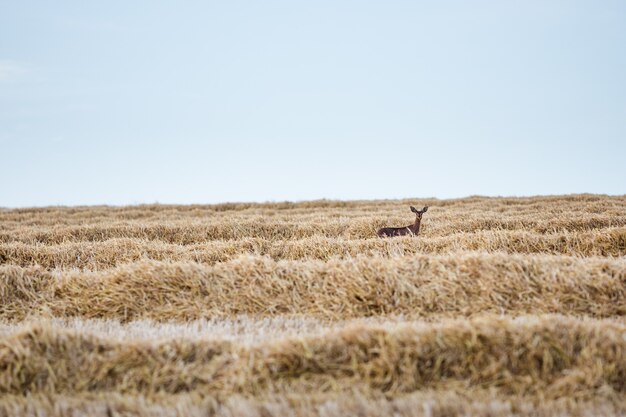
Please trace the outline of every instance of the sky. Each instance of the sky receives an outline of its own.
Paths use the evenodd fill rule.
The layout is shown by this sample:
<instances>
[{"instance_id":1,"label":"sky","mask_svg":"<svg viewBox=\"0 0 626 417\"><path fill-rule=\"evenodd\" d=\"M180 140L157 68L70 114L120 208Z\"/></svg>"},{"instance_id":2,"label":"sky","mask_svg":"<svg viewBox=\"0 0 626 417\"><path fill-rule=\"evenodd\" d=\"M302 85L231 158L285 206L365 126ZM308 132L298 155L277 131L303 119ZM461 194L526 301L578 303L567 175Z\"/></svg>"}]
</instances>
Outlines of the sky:
<instances>
[{"instance_id":1,"label":"sky","mask_svg":"<svg viewBox=\"0 0 626 417\"><path fill-rule=\"evenodd\" d=\"M318 199L455 198L471 195L512 196L581 193L626 194L626 2L620 0L438 1L146 1L0 1L0 207L161 203L213 203L231 201L292 201Z\"/></svg>"}]
</instances>

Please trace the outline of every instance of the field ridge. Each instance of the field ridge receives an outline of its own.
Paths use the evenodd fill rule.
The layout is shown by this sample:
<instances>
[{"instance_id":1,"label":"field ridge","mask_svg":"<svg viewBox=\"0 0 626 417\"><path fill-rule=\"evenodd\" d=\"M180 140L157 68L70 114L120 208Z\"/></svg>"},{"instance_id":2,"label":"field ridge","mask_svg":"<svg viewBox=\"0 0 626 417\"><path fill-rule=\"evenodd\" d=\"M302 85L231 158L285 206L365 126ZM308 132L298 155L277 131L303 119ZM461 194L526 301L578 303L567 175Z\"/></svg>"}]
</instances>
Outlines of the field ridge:
<instances>
[{"instance_id":1,"label":"field ridge","mask_svg":"<svg viewBox=\"0 0 626 417\"><path fill-rule=\"evenodd\" d=\"M582 195L516 198L411 199L407 200L279 202L181 206L171 205L56 207L0 210L0 416L260 416L476 416L626 416L626 196ZM423 218L419 235L382 240L376 236L377 228L406 226L415 219L408 206L430 206Z\"/></svg>"}]
</instances>

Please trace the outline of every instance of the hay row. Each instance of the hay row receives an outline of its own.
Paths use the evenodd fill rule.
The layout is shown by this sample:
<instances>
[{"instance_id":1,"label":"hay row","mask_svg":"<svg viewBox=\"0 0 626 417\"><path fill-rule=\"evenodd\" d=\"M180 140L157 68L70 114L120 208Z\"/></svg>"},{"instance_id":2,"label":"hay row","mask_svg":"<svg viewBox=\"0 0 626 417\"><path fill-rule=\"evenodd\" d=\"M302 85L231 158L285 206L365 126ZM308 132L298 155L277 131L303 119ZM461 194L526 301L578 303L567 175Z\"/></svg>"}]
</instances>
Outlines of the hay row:
<instances>
[{"instance_id":1,"label":"hay row","mask_svg":"<svg viewBox=\"0 0 626 417\"><path fill-rule=\"evenodd\" d=\"M198 226L225 223L272 223L280 226L300 223L315 224L319 227L324 227L328 233L337 233L343 231L346 222L378 225L382 222L389 223L404 223L411 218L407 205L398 205L393 207L382 206L360 209L303 209L282 211L250 210L231 212L189 214L185 211L165 211L155 215L152 211L148 217L130 217L111 211L109 216L80 217L55 215L57 216L39 215L31 218L20 216L13 218L0 215L0 223L6 231L21 233L43 231L61 227L82 226L97 227L135 225L142 227L166 224L172 226ZM451 208L447 207L431 206L427 219L435 234L444 234L453 231L470 231L490 229L504 229L508 230L521 229L543 232L557 230L581 231L609 227L624 226L626 221L626 208L611 204L601 208L571 208L556 206L515 208L507 206L486 208L470 205Z\"/></svg>"},{"instance_id":2,"label":"hay row","mask_svg":"<svg viewBox=\"0 0 626 417\"><path fill-rule=\"evenodd\" d=\"M16 321L35 313L62 317L103 318L124 320L149 319L160 321L229 317L242 314L264 316L303 314L332 319L402 314L411 317L467 316L487 312L516 314L535 313L556 313L602 317L626 315L626 260L622 258L575 258L564 256L517 255L469 253L437 256L419 255L394 259L357 257L353 259L322 261L276 261L263 257L244 257L213 265L190 262L167 262L145 261L96 272L66 271L53 272L37 267L0 266L0 319Z\"/></svg>"},{"instance_id":3,"label":"hay row","mask_svg":"<svg viewBox=\"0 0 626 417\"><path fill-rule=\"evenodd\" d=\"M11 226L4 224L0 237L0 242L13 242L55 244L66 242L91 241L102 241L115 238L135 238L181 244L201 243L210 240L233 240L245 238L282 239L298 239L315 236L355 239L376 237L376 230L385 225L402 226L412 223L414 218L406 214L392 217L379 214L366 217L323 218L317 215L312 218L303 217L289 220L266 218L240 219L233 217L192 221L181 221L161 220L154 222L127 222L111 221L99 224L87 224L49 227L15 224ZM490 231L509 231L542 233L559 233L600 232L626 226L626 215L620 216L601 215L582 217L550 216L545 219L529 218L525 217L508 219L501 216L493 218L488 217L470 218L465 212L462 218L447 218L429 213L429 217L423 220L422 235L427 238L446 237L454 234Z\"/></svg>"},{"instance_id":4,"label":"hay row","mask_svg":"<svg viewBox=\"0 0 626 417\"><path fill-rule=\"evenodd\" d=\"M529 396L511 396L495 395L486 390L472 389L458 389L454 391L432 391L418 392L395 398L386 398L382 396L368 396L357 393L296 395L280 395L262 399L234 395L224 398L205 397L201 398L190 394L162 395L156 398L139 395L106 393L67 395L61 394L20 396L8 395L0 399L0 417L65 417L69 416L122 417L281 417L289 416L306 417L342 417L349 416L372 417L388 416L401 417L443 417L458 416L493 417L590 417L595 416L610 417L626 415L626 400L602 397L586 401L575 401L567 399L539 400Z\"/></svg>"},{"instance_id":5,"label":"hay row","mask_svg":"<svg viewBox=\"0 0 626 417\"><path fill-rule=\"evenodd\" d=\"M359 201L325 200L312 200L299 202L241 203L195 204L180 205L164 204L143 204L123 206L108 206L104 205L84 206L57 206L18 208L12 209L0 208L0 219L7 220L28 220L43 217L65 218L70 217L86 219L111 216L121 218L137 218L149 215L172 214L188 214L192 217L199 213L203 215L228 212L239 212L252 210L261 211L273 210L278 211L311 210L346 208L353 209L371 207L390 206L395 204L408 202L410 200L363 200ZM603 195L573 195L559 197L560 201L581 204L591 203L604 205L612 201L619 202L622 198ZM443 205L451 205L467 201L474 200L470 198L454 200L420 199L419 201L434 203L441 201ZM551 201L545 199L541 196L542 201ZM520 199L520 204L527 200Z\"/></svg>"},{"instance_id":6,"label":"hay row","mask_svg":"<svg viewBox=\"0 0 626 417\"><path fill-rule=\"evenodd\" d=\"M400 256L413 256L419 254L436 254L466 251L499 252L515 254L557 254L582 257L597 256L626 256L626 228L598 232L576 233L538 234L526 232L484 232L472 234L460 234L442 238L406 237L391 239L377 239L353 240L319 237L291 240L272 240L253 238L225 241L214 241L186 245L126 238L113 239L100 242L71 242L55 245L29 244L18 242L0 244L0 264L12 264L26 267L39 265L48 268L104 269L141 260L193 261L209 264L227 261L241 255L267 256L276 260L293 260L347 258L358 256L396 258Z\"/></svg>"},{"instance_id":7,"label":"hay row","mask_svg":"<svg viewBox=\"0 0 626 417\"><path fill-rule=\"evenodd\" d=\"M16 395L35 394L67 394L105 392L142 395L193 393L198 395L223 397L237 394L260 398L268 395L352 392L356 390L370 396L381 394L393 397L429 389L442 390L461 388L487 389L503 395L521 395L544 399L568 398L585 400L603 396L622 398L626 392L626 326L605 321L592 322L557 316L545 316L519 320L491 317L419 325L403 324L387 326L353 326L316 337L292 338L247 347L220 341L193 342L176 340L158 343L113 342L40 325L27 328L19 333L0 338L0 393Z\"/></svg>"},{"instance_id":8,"label":"hay row","mask_svg":"<svg viewBox=\"0 0 626 417\"><path fill-rule=\"evenodd\" d=\"M156 215L166 213L168 216L173 213L194 215L199 213L204 214L231 212L274 210L278 212L286 211L335 209L356 210L364 210L383 207L392 208L398 205L415 204L425 204L448 208L463 207L483 207L487 209L494 208L512 207L516 209L527 207L550 207L554 206L570 210L574 210L580 207L598 209L613 205L623 205L626 201L626 195L616 196L593 194L541 196L529 197L486 197L474 196L456 199L444 199L428 198L392 200L355 200L351 201L329 200L319 200L296 202L252 203L228 203L201 205L197 204L186 205L146 204L127 206L55 206L35 208L0 209L0 220L16 220L32 219L39 216L63 218L70 216L86 219L99 216L107 216L135 218L150 213Z\"/></svg>"}]
</instances>

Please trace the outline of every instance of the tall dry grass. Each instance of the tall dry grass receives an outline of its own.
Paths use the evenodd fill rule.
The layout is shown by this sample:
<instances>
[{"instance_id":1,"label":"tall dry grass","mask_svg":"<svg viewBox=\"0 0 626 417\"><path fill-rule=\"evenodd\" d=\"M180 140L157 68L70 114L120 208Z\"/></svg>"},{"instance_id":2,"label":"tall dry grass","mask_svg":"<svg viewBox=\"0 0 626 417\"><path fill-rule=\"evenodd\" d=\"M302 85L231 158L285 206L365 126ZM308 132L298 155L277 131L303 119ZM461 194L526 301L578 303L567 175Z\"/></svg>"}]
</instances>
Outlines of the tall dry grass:
<instances>
[{"instance_id":1,"label":"tall dry grass","mask_svg":"<svg viewBox=\"0 0 626 417\"><path fill-rule=\"evenodd\" d=\"M422 200L418 201L339 202L295 203L285 205L259 204L184 207L180 206L157 206L122 208L65 208L0 211L0 242L44 243L53 244L71 241L99 241L114 238L135 238L166 241L170 243L187 244L216 240L251 238L276 239L299 239L313 236L338 237L349 239L361 239L375 236L376 229L386 224L401 225L410 223L413 217L408 209L409 204L430 205L431 209L425 217L422 231L426 237L437 237L464 232L469 233L484 230L516 230L540 233L559 232L578 232L626 226L626 197L571 196L565 197L521 199L504 199L472 198L453 201Z\"/></svg>"},{"instance_id":2,"label":"tall dry grass","mask_svg":"<svg viewBox=\"0 0 626 417\"><path fill-rule=\"evenodd\" d=\"M0 244L0 259L2 263L23 266L42 266L49 269L60 268L104 269L143 260L191 261L210 264L227 261L245 254L267 256L276 260L329 260L335 258L348 258L364 255L372 257L384 257L413 256L419 254L436 254L463 251L480 251L486 253L535 254L559 254L580 257L601 256L622 257L626 255L626 228L611 228L599 231L576 233L558 233L544 234L514 231L489 231L473 233L463 233L437 238L426 238L402 237L384 240L379 238L348 240L341 238L314 237L290 240L272 240L252 238L224 241L211 241L203 243L184 245L125 238L110 239L100 242L75 242L50 245L15 242Z\"/></svg>"},{"instance_id":3,"label":"tall dry grass","mask_svg":"<svg viewBox=\"0 0 626 417\"><path fill-rule=\"evenodd\" d=\"M110 392L147 395L189 393L195 392L221 397L237 394L259 398L288 393L339 393L357 390L362 393L381 393L392 396L424 390L485 389L507 395L547 399L569 398L583 400L593 399L598 392L620 399L626 392L626 325L609 322L575 319L562 316L533 316L514 320L494 317L424 323L392 323L385 325L357 325L329 331L315 337L277 339L250 346L217 340L191 341L173 339L154 343L138 342L115 342L52 327L36 325L0 338L0 393L17 395L27 393L56 394Z\"/></svg>"},{"instance_id":4,"label":"tall dry grass","mask_svg":"<svg viewBox=\"0 0 626 417\"><path fill-rule=\"evenodd\" d=\"M436 416L625 415L626 407L626 196L575 195L521 198L469 198L453 200L354 201L176 206L154 205L124 207L56 207L10 210L0 208L0 415L99 415L308 416L363 415ZM374 233L381 226L403 226L413 221L408 205L429 205L419 236L380 240Z\"/></svg>"},{"instance_id":5,"label":"tall dry grass","mask_svg":"<svg viewBox=\"0 0 626 417\"><path fill-rule=\"evenodd\" d=\"M209 266L190 262L162 262L148 261L96 272L67 271L61 276L39 267L24 268L16 266L0 267L1 299L0 316L3 320L20 319L33 314L50 314L61 317L172 320L187 320L248 314L267 316L282 314L305 314L317 317L337 319L364 316L402 314L411 317L465 316L488 312L512 314L555 313L608 317L626 314L626 261L622 258L575 258L564 256L531 256L500 254L469 253L449 255L425 255L395 258L373 258L359 257L345 260L317 261L275 261L260 257L246 257Z\"/></svg>"},{"instance_id":6,"label":"tall dry grass","mask_svg":"<svg viewBox=\"0 0 626 417\"><path fill-rule=\"evenodd\" d=\"M287 219L283 218L256 216L252 218L222 217L193 220L186 219L177 221L165 220L149 222L115 222L58 226L24 226L8 228L0 233L0 242L18 242L34 244L57 244L71 242L98 242L116 238L129 238L158 241L186 245L215 240L233 240L245 238L255 238L275 240L300 239L315 236L350 239L365 239L375 237L377 229L387 224L400 226L412 223L414 219L404 212L393 216L376 213L337 218L318 213L313 219L306 216L295 216ZM434 212L425 218L421 232L425 238L445 237L454 234L487 231L500 231L541 233L591 232L599 229L614 228L623 229L626 225L626 215L617 216L605 215L582 215L578 218L548 213L540 216L518 215L503 216L499 213L494 213L460 217L442 214Z\"/></svg>"}]
</instances>

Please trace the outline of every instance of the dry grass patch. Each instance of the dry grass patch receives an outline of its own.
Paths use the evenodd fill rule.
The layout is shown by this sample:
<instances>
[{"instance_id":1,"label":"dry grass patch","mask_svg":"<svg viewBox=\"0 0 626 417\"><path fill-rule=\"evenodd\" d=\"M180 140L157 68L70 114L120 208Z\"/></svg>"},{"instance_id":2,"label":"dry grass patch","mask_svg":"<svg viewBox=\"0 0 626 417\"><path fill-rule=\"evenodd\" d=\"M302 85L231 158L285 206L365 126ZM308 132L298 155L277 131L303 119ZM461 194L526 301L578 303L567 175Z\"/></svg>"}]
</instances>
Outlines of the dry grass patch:
<instances>
[{"instance_id":1,"label":"dry grass patch","mask_svg":"<svg viewBox=\"0 0 626 417\"><path fill-rule=\"evenodd\" d=\"M38 394L27 397L10 395L0 398L0 416L57 417L76 416L115 417L235 417L239 416L254 417L343 417L347 416L374 417L386 416L403 417L448 417L452 416L501 417L614 417L626 415L626 400L600 397L585 401L567 399L547 400L532 400L527 397L497 395L486 390L428 391L418 392L394 398L379 396L372 397L355 393L305 395L301 394L276 396L260 399L235 395L219 399L211 397L200 398L187 394L169 395L147 398L141 395L105 393L69 395L59 394L52 395Z\"/></svg>"},{"instance_id":2,"label":"dry grass patch","mask_svg":"<svg viewBox=\"0 0 626 417\"><path fill-rule=\"evenodd\" d=\"M54 207L16 210L0 209L0 415L213 416L449 416L456 415L501 416L626 415L626 196L572 195L522 198L468 198L452 200L322 201L289 203L198 205L190 206L152 205L121 207ZM405 226L414 220L407 206L429 206L419 236L379 240L374 231L383 226Z\"/></svg>"},{"instance_id":3,"label":"dry grass patch","mask_svg":"<svg viewBox=\"0 0 626 417\"><path fill-rule=\"evenodd\" d=\"M148 319L163 321L236 316L242 314L265 316L284 314L305 314L320 318L337 319L395 314L415 317L468 316L488 312L513 314L554 313L608 317L626 315L626 260L606 258L581 259L563 256L537 256L468 253L436 256L423 255L399 259L374 259L362 257L344 260L318 261L275 261L261 257L245 257L211 266L195 263L147 261L98 272L65 271L59 274L40 268L0 267L1 308L0 319L15 320L34 314L50 314L61 317L103 318L123 320Z\"/></svg>"},{"instance_id":4,"label":"dry grass patch","mask_svg":"<svg viewBox=\"0 0 626 417\"><path fill-rule=\"evenodd\" d=\"M464 251L497 252L531 254L557 254L581 257L596 256L620 257L626 255L626 228L604 230L600 232L540 234L516 231L491 231L472 233L461 233L439 238L419 237L403 237L391 239L373 239L350 240L339 238L313 237L295 240L272 240L253 238L225 241L215 241L186 245L126 238L118 238L97 242L72 242L52 245L28 244L20 242L0 243L0 259L3 263L24 266L40 266L50 269L67 268L94 269L104 269L142 260L190 261L211 264L228 261L243 255L266 256L276 260L306 260L310 259L325 260L362 256L395 258L420 254L437 254Z\"/></svg>"},{"instance_id":5,"label":"dry grass patch","mask_svg":"<svg viewBox=\"0 0 626 417\"><path fill-rule=\"evenodd\" d=\"M174 340L159 342L115 342L47 326L34 326L0 339L0 393L17 395L29 393L66 394L108 392L148 395L186 393L224 397L236 394L260 398L268 395L351 392L356 389L368 396L383 394L394 397L427 389L486 389L506 395L556 399L566 396L573 399L589 400L599 394L620 399L626 392L626 326L608 321L579 320L560 316L539 316L514 320L495 317L485 317L463 321L455 320L436 323L393 323L377 325L356 325L310 337L273 340L250 346L216 340L196 341Z\"/></svg>"}]
</instances>

